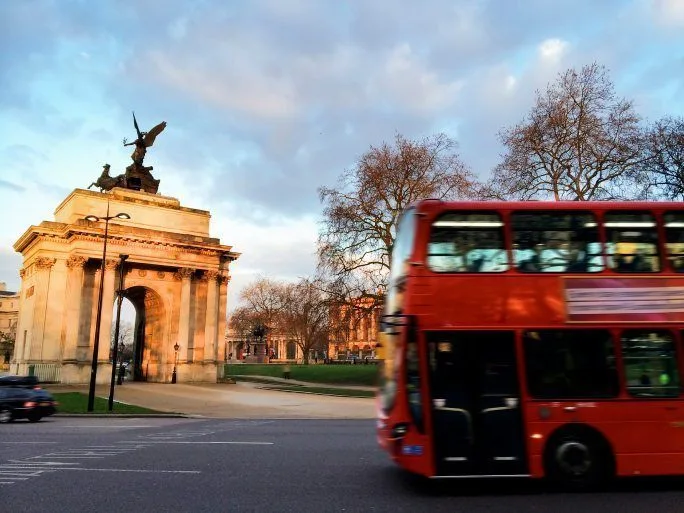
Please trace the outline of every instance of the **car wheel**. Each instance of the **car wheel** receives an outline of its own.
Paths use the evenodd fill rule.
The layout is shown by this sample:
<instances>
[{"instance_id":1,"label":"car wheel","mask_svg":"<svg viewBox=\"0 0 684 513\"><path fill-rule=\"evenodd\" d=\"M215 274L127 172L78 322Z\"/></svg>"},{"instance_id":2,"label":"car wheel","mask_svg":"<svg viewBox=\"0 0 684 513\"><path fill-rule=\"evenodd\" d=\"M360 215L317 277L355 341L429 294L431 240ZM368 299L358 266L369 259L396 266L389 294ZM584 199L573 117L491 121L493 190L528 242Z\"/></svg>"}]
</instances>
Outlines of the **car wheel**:
<instances>
[{"instance_id":1,"label":"car wheel","mask_svg":"<svg viewBox=\"0 0 684 513\"><path fill-rule=\"evenodd\" d=\"M12 421L13 419L12 411L6 408L0 408L0 423L7 423Z\"/></svg>"},{"instance_id":2,"label":"car wheel","mask_svg":"<svg viewBox=\"0 0 684 513\"><path fill-rule=\"evenodd\" d=\"M598 488L609 480L614 474L614 467L612 455L610 449L599 436L591 436L587 433L566 433L551 440L546 450L545 461L547 476L556 484L567 490L583 491Z\"/></svg>"},{"instance_id":3,"label":"car wheel","mask_svg":"<svg viewBox=\"0 0 684 513\"><path fill-rule=\"evenodd\" d=\"M42 418L42 416L38 414L29 414L28 417L29 422L36 423L34 422L39 422Z\"/></svg>"}]
</instances>

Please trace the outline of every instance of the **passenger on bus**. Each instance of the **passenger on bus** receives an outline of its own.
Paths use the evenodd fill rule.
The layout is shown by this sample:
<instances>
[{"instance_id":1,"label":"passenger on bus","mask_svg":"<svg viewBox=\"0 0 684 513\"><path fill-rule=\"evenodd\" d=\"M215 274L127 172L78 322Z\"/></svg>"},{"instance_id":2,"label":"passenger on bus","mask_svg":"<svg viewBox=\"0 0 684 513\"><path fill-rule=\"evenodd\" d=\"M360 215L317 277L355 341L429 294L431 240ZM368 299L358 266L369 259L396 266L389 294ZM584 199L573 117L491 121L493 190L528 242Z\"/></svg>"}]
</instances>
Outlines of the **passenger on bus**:
<instances>
[{"instance_id":1,"label":"passenger on bus","mask_svg":"<svg viewBox=\"0 0 684 513\"><path fill-rule=\"evenodd\" d=\"M561 272L565 271L570 260L570 253L566 243L558 239L551 239L548 243L546 248L542 251L540 256L542 271L547 272Z\"/></svg>"},{"instance_id":2,"label":"passenger on bus","mask_svg":"<svg viewBox=\"0 0 684 513\"><path fill-rule=\"evenodd\" d=\"M538 272L541 270L540 261L540 256L539 251L535 248L530 247L526 248L518 248L514 249L514 260L519 271L524 272Z\"/></svg>"},{"instance_id":3,"label":"passenger on bus","mask_svg":"<svg viewBox=\"0 0 684 513\"><path fill-rule=\"evenodd\" d=\"M501 249L475 249L468 252L466 257L468 272L501 272L507 270L508 266L506 250Z\"/></svg>"}]
</instances>

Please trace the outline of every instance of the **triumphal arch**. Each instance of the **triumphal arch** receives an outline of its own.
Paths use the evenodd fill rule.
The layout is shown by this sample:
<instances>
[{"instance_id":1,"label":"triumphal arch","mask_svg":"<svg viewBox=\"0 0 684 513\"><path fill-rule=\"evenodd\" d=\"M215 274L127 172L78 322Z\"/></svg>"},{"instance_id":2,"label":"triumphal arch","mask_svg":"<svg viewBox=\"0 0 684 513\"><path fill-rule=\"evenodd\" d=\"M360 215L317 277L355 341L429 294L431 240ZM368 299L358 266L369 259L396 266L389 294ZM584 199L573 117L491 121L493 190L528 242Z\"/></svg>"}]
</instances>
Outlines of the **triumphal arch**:
<instances>
[{"instance_id":1,"label":"triumphal arch","mask_svg":"<svg viewBox=\"0 0 684 513\"><path fill-rule=\"evenodd\" d=\"M108 383L111 375L110 348L115 299L118 291L132 302L136 311L134 344L133 377L138 380L170 382L175 367L178 382L216 382L218 366L224 362L227 288L230 278L230 264L240 255L210 235L210 215L208 211L182 206L178 199L157 194L158 185L142 162L145 149L167 124L160 124L148 133L138 131L135 151L126 173L107 181L109 165L96 184L101 192L76 189L56 208L53 221L45 221L28 229L13 246L22 256L20 310L11 372L21 374L34 373L43 379L65 383L89 383L98 311L101 317L99 338L97 383ZM91 216L112 218L108 224ZM100 289L102 293L102 309L98 309Z\"/></svg>"}]
</instances>

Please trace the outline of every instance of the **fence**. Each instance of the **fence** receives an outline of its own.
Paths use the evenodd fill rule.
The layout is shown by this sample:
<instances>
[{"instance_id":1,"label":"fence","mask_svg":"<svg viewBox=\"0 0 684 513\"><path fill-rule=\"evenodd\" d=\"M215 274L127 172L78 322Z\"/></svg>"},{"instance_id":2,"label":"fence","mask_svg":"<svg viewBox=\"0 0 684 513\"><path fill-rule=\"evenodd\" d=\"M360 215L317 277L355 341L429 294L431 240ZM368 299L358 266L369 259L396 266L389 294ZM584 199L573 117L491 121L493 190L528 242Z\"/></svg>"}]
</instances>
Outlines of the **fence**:
<instances>
[{"instance_id":1,"label":"fence","mask_svg":"<svg viewBox=\"0 0 684 513\"><path fill-rule=\"evenodd\" d=\"M51 364L47 363L45 364L30 364L28 368L28 374L31 376L36 376L41 383L59 383L61 380L61 364Z\"/></svg>"}]
</instances>

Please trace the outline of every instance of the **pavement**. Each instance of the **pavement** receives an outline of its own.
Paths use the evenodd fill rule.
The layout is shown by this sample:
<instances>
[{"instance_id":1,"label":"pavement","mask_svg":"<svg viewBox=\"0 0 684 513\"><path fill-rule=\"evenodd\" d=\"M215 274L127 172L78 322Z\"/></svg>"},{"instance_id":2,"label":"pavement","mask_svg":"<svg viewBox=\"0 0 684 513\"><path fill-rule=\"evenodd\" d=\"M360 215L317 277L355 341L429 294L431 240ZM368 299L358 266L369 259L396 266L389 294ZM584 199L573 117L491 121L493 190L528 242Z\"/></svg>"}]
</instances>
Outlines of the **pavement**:
<instances>
[{"instance_id":1,"label":"pavement","mask_svg":"<svg viewBox=\"0 0 684 513\"><path fill-rule=\"evenodd\" d=\"M258 383L240 382L233 384L175 384L130 382L115 387L114 400L163 412L210 418L243 419L269 418L274 419L370 419L375 417L375 399L329 396L286 392L262 389ZM44 387L51 392L88 392L87 385L53 385ZM96 389L96 396L108 398L109 386L103 386ZM298 384L290 380L285 380L291 384Z\"/></svg>"}]
</instances>

